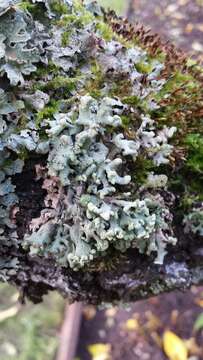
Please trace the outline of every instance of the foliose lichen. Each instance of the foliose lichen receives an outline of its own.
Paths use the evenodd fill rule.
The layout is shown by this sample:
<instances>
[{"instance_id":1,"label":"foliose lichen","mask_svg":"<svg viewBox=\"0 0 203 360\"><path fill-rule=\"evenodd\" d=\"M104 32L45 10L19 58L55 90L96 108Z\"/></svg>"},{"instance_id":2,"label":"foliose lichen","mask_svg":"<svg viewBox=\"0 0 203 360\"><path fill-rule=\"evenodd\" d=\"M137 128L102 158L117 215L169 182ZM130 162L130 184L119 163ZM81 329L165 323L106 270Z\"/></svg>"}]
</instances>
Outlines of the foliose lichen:
<instances>
[{"instance_id":1,"label":"foliose lichen","mask_svg":"<svg viewBox=\"0 0 203 360\"><path fill-rule=\"evenodd\" d=\"M22 247L31 255L54 259L59 266L70 267L75 270L88 265L93 259L107 255L109 251L123 252L131 248L137 248L142 254L155 254L154 261L159 264L163 263L168 244L175 245L178 240L174 234L173 214L175 205L180 212L183 198L195 196L196 204L187 208L187 213L182 219L182 227L187 231L203 236L202 208L197 207L202 195L199 185L202 180L202 159L199 151L202 147L202 131L201 106L202 102L201 71L197 65L187 66L185 60L178 61L177 54L166 55L164 48L154 51L153 45L142 39L144 32L137 32L111 14L107 14L94 2L39 0L5 1L0 4L0 224L1 247ZM46 194L40 216L30 219L23 237L18 232L16 216L20 208L19 197L15 188L15 175L23 172L25 164L31 157L35 163L36 181L42 181L42 187ZM198 186L192 187L189 178L198 171ZM177 182L186 184L177 194ZM9 259L17 270L17 259ZM47 160L40 163L40 156Z\"/></svg>"}]
</instances>

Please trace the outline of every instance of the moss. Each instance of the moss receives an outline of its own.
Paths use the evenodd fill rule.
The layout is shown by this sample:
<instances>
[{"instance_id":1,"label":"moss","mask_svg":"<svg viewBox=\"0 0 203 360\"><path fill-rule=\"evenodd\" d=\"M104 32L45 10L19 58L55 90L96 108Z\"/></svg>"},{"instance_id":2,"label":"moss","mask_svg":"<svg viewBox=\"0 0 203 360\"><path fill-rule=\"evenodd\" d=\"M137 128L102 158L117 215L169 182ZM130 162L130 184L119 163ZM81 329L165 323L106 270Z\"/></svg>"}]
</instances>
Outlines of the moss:
<instances>
[{"instance_id":1,"label":"moss","mask_svg":"<svg viewBox=\"0 0 203 360\"><path fill-rule=\"evenodd\" d=\"M51 80L41 86L40 87L41 90L57 90L63 88L65 93L72 91L76 89L76 85L79 78L71 78L63 76L56 76Z\"/></svg>"},{"instance_id":2,"label":"moss","mask_svg":"<svg viewBox=\"0 0 203 360\"><path fill-rule=\"evenodd\" d=\"M111 41L113 39L114 35L114 34L111 28L108 24L106 24L103 22L98 22L96 25L96 29L99 33L101 37L102 36L106 41Z\"/></svg>"},{"instance_id":3,"label":"moss","mask_svg":"<svg viewBox=\"0 0 203 360\"><path fill-rule=\"evenodd\" d=\"M25 160L29 159L30 153L29 155L29 151L25 148L22 148L20 151L19 155L18 153L18 158L21 160L25 161Z\"/></svg>"},{"instance_id":4,"label":"moss","mask_svg":"<svg viewBox=\"0 0 203 360\"><path fill-rule=\"evenodd\" d=\"M122 99L122 101L125 105L126 104L133 106L139 106L141 103L141 99L138 97L134 95L130 95L132 96L127 96Z\"/></svg>"},{"instance_id":5,"label":"moss","mask_svg":"<svg viewBox=\"0 0 203 360\"><path fill-rule=\"evenodd\" d=\"M123 127L126 128L129 126L130 122L130 117L127 115L121 115L122 123Z\"/></svg>"},{"instance_id":6,"label":"moss","mask_svg":"<svg viewBox=\"0 0 203 360\"><path fill-rule=\"evenodd\" d=\"M12 159L8 159L10 158L6 159L3 161L2 169L3 168L5 168L10 166L10 164L11 166L13 162Z\"/></svg>"},{"instance_id":7,"label":"moss","mask_svg":"<svg viewBox=\"0 0 203 360\"><path fill-rule=\"evenodd\" d=\"M70 37L70 36L72 32L71 30L67 31L64 31L61 38L61 43L63 47L66 47L68 44Z\"/></svg>"},{"instance_id":8,"label":"moss","mask_svg":"<svg viewBox=\"0 0 203 360\"><path fill-rule=\"evenodd\" d=\"M38 3L32 4L30 1L26 0L22 0L18 6L21 10L29 12L32 16L34 20L41 21L42 23L46 23L48 22L48 18L46 15L45 7L43 3Z\"/></svg>"},{"instance_id":9,"label":"moss","mask_svg":"<svg viewBox=\"0 0 203 360\"><path fill-rule=\"evenodd\" d=\"M158 94L155 94L154 99L158 104L159 108L150 112L151 115L158 123L167 125L172 124L178 128L176 139L176 143L180 147L185 147L185 138L189 133L197 131L198 133L200 128L203 128L201 109L203 105L202 98L201 83L191 73L185 72L177 71L172 74Z\"/></svg>"},{"instance_id":10,"label":"moss","mask_svg":"<svg viewBox=\"0 0 203 360\"><path fill-rule=\"evenodd\" d=\"M173 95L176 90L182 88L180 87L186 86L188 90L191 90L198 86L198 82L196 81L195 80L193 76L187 73L184 73L180 71L178 71L173 74L170 77L166 82L161 90L155 96L155 100L158 101L162 100L164 97L164 96L172 93Z\"/></svg>"},{"instance_id":11,"label":"moss","mask_svg":"<svg viewBox=\"0 0 203 360\"><path fill-rule=\"evenodd\" d=\"M181 199L181 203L180 205L183 209L183 210L187 211L193 207L194 203L198 202L199 201L199 197L197 195L193 194L186 193Z\"/></svg>"},{"instance_id":12,"label":"moss","mask_svg":"<svg viewBox=\"0 0 203 360\"><path fill-rule=\"evenodd\" d=\"M48 65L40 64L38 64L37 69L34 73L33 76L35 78L43 79L45 77L51 74L52 74L56 76L58 75L60 70L59 67L58 67L50 61L49 61Z\"/></svg>"},{"instance_id":13,"label":"moss","mask_svg":"<svg viewBox=\"0 0 203 360\"><path fill-rule=\"evenodd\" d=\"M45 119L52 118L54 114L58 112L60 104L60 101L51 100L48 105L44 107L44 109L38 112L36 118L36 126L39 127L43 119Z\"/></svg>"},{"instance_id":14,"label":"moss","mask_svg":"<svg viewBox=\"0 0 203 360\"><path fill-rule=\"evenodd\" d=\"M22 116L20 116L18 121L18 125L16 129L16 132L18 132L26 128L28 121L27 117L24 113L23 111L21 115Z\"/></svg>"},{"instance_id":15,"label":"moss","mask_svg":"<svg viewBox=\"0 0 203 360\"><path fill-rule=\"evenodd\" d=\"M83 25L87 25L91 23L95 20L94 16L89 12L88 11L84 11L82 15L80 16L80 20Z\"/></svg>"},{"instance_id":16,"label":"moss","mask_svg":"<svg viewBox=\"0 0 203 360\"><path fill-rule=\"evenodd\" d=\"M130 96L132 89L132 85L130 79L126 78L122 79L115 79L113 83L111 83L111 89L109 92L110 96L115 97L120 97L122 100L123 102L123 98L129 95Z\"/></svg>"},{"instance_id":17,"label":"moss","mask_svg":"<svg viewBox=\"0 0 203 360\"><path fill-rule=\"evenodd\" d=\"M187 136L186 140L186 144L188 148L188 152L189 152L186 164L191 170L197 173L199 173L203 175L203 136L199 134L191 134Z\"/></svg>"},{"instance_id":18,"label":"moss","mask_svg":"<svg viewBox=\"0 0 203 360\"><path fill-rule=\"evenodd\" d=\"M145 159L144 157L140 156L136 159L136 161L133 167L133 174L132 178L136 185L143 185L146 181L148 174L151 170L152 172L154 168L155 167L153 161L149 159Z\"/></svg>"},{"instance_id":19,"label":"moss","mask_svg":"<svg viewBox=\"0 0 203 360\"><path fill-rule=\"evenodd\" d=\"M74 11L79 12L85 11L84 10L84 8L82 4L81 0L75 0L74 3Z\"/></svg>"},{"instance_id":20,"label":"moss","mask_svg":"<svg viewBox=\"0 0 203 360\"><path fill-rule=\"evenodd\" d=\"M146 74L150 73L153 69L153 64L152 64L149 62L145 63L147 62L141 62L137 64L135 65L137 66L135 66L138 72Z\"/></svg>"},{"instance_id":21,"label":"moss","mask_svg":"<svg viewBox=\"0 0 203 360\"><path fill-rule=\"evenodd\" d=\"M80 20L77 15L73 14L66 14L68 15L64 15L63 17L56 21L56 25L58 25L60 27L67 27L65 26L70 25L72 24L77 25L77 23L78 21L80 25L81 24Z\"/></svg>"},{"instance_id":22,"label":"moss","mask_svg":"<svg viewBox=\"0 0 203 360\"><path fill-rule=\"evenodd\" d=\"M68 8L66 4L64 4L64 2L60 0L53 0L50 2L50 6L51 10L59 16L63 15L68 13Z\"/></svg>"},{"instance_id":23,"label":"moss","mask_svg":"<svg viewBox=\"0 0 203 360\"><path fill-rule=\"evenodd\" d=\"M85 14L77 14L79 15L73 14L69 14L65 15L61 18L58 20L56 20L56 24L60 27L63 27L68 28L69 32L70 31L74 28L82 28L92 22L94 19L90 13L88 12L83 13Z\"/></svg>"},{"instance_id":24,"label":"moss","mask_svg":"<svg viewBox=\"0 0 203 360\"><path fill-rule=\"evenodd\" d=\"M104 85L105 81L105 77L100 66L96 60L91 62L91 69L92 77L91 79L87 81L84 87L81 92L82 95L86 93L92 94L93 97L96 98L100 97L101 93L101 90Z\"/></svg>"},{"instance_id":25,"label":"moss","mask_svg":"<svg viewBox=\"0 0 203 360\"><path fill-rule=\"evenodd\" d=\"M22 1L19 5L19 8L25 11L28 11L31 15L32 13L33 18L38 18L40 17L41 19L41 10L39 6L39 4L33 4L26 0Z\"/></svg>"}]
</instances>

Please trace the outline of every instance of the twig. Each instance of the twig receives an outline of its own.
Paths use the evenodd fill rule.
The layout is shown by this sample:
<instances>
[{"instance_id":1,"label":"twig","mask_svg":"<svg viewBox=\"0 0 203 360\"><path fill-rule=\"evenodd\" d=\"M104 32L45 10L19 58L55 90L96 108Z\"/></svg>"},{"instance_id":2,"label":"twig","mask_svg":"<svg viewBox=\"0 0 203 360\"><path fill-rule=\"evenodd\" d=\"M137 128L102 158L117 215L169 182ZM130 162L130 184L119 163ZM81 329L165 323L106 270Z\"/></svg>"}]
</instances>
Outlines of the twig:
<instances>
[{"instance_id":1,"label":"twig","mask_svg":"<svg viewBox=\"0 0 203 360\"><path fill-rule=\"evenodd\" d=\"M65 310L65 317L64 322L62 326L60 338L61 338L56 360L72 360L74 359L77 347L78 338L80 327L82 312L82 303L78 302L73 303L75 304L69 305L67 303Z\"/></svg>"}]
</instances>

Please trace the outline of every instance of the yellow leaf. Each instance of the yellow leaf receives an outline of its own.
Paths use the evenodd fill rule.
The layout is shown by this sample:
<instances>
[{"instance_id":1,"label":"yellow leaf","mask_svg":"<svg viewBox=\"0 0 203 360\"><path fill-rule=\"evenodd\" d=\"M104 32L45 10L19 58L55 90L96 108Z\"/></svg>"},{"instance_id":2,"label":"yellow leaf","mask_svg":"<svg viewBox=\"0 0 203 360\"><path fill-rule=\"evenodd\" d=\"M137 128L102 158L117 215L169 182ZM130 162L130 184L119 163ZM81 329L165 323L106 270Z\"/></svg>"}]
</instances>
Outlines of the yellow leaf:
<instances>
[{"instance_id":1,"label":"yellow leaf","mask_svg":"<svg viewBox=\"0 0 203 360\"><path fill-rule=\"evenodd\" d=\"M125 324L125 329L129 331L133 331L138 329L139 328L139 324L137 320L138 319L136 319L130 318L132 319L128 319Z\"/></svg>"},{"instance_id":2,"label":"yellow leaf","mask_svg":"<svg viewBox=\"0 0 203 360\"><path fill-rule=\"evenodd\" d=\"M203 307L203 299L196 299L196 301L195 301L197 305L200 305L198 306Z\"/></svg>"},{"instance_id":3,"label":"yellow leaf","mask_svg":"<svg viewBox=\"0 0 203 360\"><path fill-rule=\"evenodd\" d=\"M110 360L111 345L110 344L96 343L98 344L93 344L88 346L88 350L91 356L92 356L92 360Z\"/></svg>"},{"instance_id":4,"label":"yellow leaf","mask_svg":"<svg viewBox=\"0 0 203 360\"><path fill-rule=\"evenodd\" d=\"M163 339L163 347L166 354L170 360L187 360L188 358L188 352L185 344L183 340L176 335L176 334L171 331L168 330L164 332Z\"/></svg>"}]
</instances>

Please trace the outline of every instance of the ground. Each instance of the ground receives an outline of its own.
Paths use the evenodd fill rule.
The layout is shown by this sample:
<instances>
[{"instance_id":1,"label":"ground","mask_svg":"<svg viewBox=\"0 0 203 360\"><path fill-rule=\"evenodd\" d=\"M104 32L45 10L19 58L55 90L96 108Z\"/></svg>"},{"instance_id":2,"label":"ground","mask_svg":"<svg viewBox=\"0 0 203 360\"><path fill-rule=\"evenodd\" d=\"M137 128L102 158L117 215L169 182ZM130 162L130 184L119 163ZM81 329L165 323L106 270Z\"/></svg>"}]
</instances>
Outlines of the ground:
<instances>
[{"instance_id":1,"label":"ground","mask_svg":"<svg viewBox=\"0 0 203 360\"><path fill-rule=\"evenodd\" d=\"M203 359L203 331L194 332L194 324L199 315L203 310L200 306L203 306L203 294L200 289L193 288L192 290L184 293L178 292L167 294L152 298L146 301L140 301L133 305L128 311L117 307L99 311L95 311L94 307L88 306L84 309L84 313L78 350L78 359L83 360L88 360L92 359L88 350L91 344L111 344L110 359L115 360L164 360L169 358L164 355L162 340L164 331L169 329L179 336L182 340L187 340L185 344L188 347L190 356L197 356L192 360Z\"/></svg>"},{"instance_id":2,"label":"ground","mask_svg":"<svg viewBox=\"0 0 203 360\"><path fill-rule=\"evenodd\" d=\"M63 317L64 301L61 296L55 293L50 294L44 298L44 302L38 305L34 305L30 303L26 303L25 305L19 305L18 299L19 295L16 289L5 284L0 284L0 356L1 360L53 360L58 346L60 329Z\"/></svg>"},{"instance_id":3,"label":"ground","mask_svg":"<svg viewBox=\"0 0 203 360\"><path fill-rule=\"evenodd\" d=\"M130 16L131 21L140 21L151 28L155 32L159 33L164 39L168 39L202 62L203 60L203 0L177 0L173 1L165 0L155 0L151 1L147 0L134 0L134 10L130 10L128 15Z\"/></svg>"}]
</instances>

